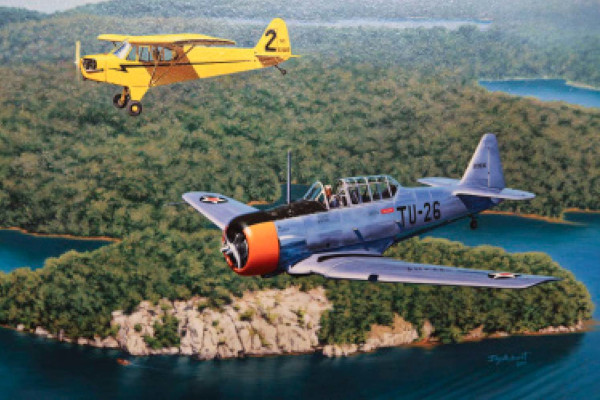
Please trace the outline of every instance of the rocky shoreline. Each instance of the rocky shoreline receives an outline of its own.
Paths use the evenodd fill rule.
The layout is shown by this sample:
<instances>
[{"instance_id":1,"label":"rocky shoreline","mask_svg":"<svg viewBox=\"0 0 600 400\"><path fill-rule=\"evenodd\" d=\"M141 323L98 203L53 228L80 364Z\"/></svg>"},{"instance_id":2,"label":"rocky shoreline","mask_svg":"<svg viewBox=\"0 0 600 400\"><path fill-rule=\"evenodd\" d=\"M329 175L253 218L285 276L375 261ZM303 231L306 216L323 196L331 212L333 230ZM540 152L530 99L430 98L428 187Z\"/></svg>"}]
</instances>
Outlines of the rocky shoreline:
<instances>
[{"instance_id":1,"label":"rocky shoreline","mask_svg":"<svg viewBox=\"0 0 600 400\"><path fill-rule=\"evenodd\" d=\"M322 287L303 292L294 286L283 290L269 290L245 293L242 298L234 298L232 303L222 307L217 311L206 306L208 299L197 297L184 301L161 301L156 306L144 300L131 315L118 310L112 313L111 325L117 330L116 336L74 339L66 337L61 331L55 335L38 326L33 333L50 339L102 348L118 348L134 356L157 355L186 355L202 360L238 358L249 356L261 356L320 352L326 357L341 357L363 352L370 352L380 348L407 345L434 345L439 343L434 336L435 328L426 320L420 330L397 315L392 326L373 325L364 344L328 345L323 346L318 342L321 314L332 307ZM172 335L179 341L174 345L165 347L157 344L155 328L163 324L166 317L175 322ZM522 332L526 335L569 333L585 330L581 322L574 326L547 327L536 332ZM473 341L488 338L510 336L504 332L485 334L481 325L464 336L464 341ZM24 327L20 324L16 330L23 331Z\"/></svg>"}]
</instances>

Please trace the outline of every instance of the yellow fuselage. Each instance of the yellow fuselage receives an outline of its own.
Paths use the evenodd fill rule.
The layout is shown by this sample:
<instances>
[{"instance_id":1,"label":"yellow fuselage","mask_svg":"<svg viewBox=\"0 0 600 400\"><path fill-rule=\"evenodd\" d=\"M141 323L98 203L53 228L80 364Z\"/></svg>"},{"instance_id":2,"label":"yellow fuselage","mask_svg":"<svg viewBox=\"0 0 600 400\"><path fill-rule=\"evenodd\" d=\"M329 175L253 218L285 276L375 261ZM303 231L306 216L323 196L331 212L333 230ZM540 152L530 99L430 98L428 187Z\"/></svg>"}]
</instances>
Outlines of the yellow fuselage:
<instances>
[{"instance_id":1,"label":"yellow fuselage","mask_svg":"<svg viewBox=\"0 0 600 400\"><path fill-rule=\"evenodd\" d=\"M158 61L151 60L146 61L123 59L111 53L86 56L81 60L81 70L84 77L91 80L109 83L129 88L131 99L139 101L150 87L170 84L180 82L242 72L276 65L288 59L285 55L278 53L276 57L266 58L256 56L256 49L248 48L196 47L190 50L189 47L178 53L176 59L166 60L157 57ZM94 59L95 63L90 63L85 61Z\"/></svg>"}]
</instances>

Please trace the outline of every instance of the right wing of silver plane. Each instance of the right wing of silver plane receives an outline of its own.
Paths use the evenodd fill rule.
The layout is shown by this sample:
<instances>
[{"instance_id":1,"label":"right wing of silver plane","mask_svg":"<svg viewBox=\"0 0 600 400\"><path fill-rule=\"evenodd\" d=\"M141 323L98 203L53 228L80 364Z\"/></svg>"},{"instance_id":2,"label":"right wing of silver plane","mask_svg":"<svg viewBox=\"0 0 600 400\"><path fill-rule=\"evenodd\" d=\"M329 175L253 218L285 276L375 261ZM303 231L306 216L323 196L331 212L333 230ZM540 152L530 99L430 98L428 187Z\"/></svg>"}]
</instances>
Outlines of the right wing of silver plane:
<instances>
[{"instance_id":1,"label":"right wing of silver plane","mask_svg":"<svg viewBox=\"0 0 600 400\"><path fill-rule=\"evenodd\" d=\"M412 283L419 284L464 286L475 287L521 289L547 282L561 280L555 277L481 270L412 263L401 260L387 258L374 253L326 253L314 255L289 268L288 273L294 275L318 274L331 279L339 279L360 280L376 282Z\"/></svg>"},{"instance_id":2,"label":"right wing of silver plane","mask_svg":"<svg viewBox=\"0 0 600 400\"><path fill-rule=\"evenodd\" d=\"M246 214L258 211L257 209L235 200L217 193L203 192L192 192L186 193L182 196L183 200L193 207L222 230L225 229L231 220L240 215Z\"/></svg>"}]
</instances>

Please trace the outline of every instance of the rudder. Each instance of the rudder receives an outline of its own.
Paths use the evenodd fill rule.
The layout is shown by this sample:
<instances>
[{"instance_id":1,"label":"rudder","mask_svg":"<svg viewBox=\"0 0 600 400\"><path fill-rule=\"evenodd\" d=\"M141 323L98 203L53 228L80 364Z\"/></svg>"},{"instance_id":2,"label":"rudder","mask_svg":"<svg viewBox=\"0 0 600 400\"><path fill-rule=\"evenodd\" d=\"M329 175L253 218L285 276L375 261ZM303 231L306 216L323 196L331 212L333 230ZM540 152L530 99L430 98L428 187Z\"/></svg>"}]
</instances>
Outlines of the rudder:
<instances>
[{"instance_id":1,"label":"rudder","mask_svg":"<svg viewBox=\"0 0 600 400\"><path fill-rule=\"evenodd\" d=\"M291 55L291 47L286 23L281 18L275 18L270 22L254 49L258 55L268 56L273 55L271 56Z\"/></svg>"}]
</instances>

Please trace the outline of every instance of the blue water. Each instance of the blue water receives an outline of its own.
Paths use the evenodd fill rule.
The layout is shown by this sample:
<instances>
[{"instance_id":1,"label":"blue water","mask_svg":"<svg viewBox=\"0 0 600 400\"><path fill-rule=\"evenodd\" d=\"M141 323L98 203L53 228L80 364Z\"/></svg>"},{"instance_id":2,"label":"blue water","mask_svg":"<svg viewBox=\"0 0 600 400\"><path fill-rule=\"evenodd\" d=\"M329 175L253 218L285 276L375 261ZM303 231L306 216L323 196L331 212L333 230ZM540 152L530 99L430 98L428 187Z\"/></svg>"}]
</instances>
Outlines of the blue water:
<instances>
[{"instance_id":1,"label":"blue water","mask_svg":"<svg viewBox=\"0 0 600 400\"><path fill-rule=\"evenodd\" d=\"M330 21L310 20L302 20L286 19L286 24L290 27L300 26L301 27L326 28L356 28L397 29L397 30L408 29L426 28L427 29L439 27L451 30L456 30L465 25L475 26L480 30L488 30L494 21L479 19L446 19L424 18L399 18L395 19L377 18L353 18L351 19L342 19ZM214 18L213 21L222 21L226 23L238 25L253 25L264 26L268 24L270 20L257 19L235 18Z\"/></svg>"},{"instance_id":2,"label":"blue water","mask_svg":"<svg viewBox=\"0 0 600 400\"><path fill-rule=\"evenodd\" d=\"M491 80L480 80L479 84L488 90L494 92L504 92L513 95L534 97L544 101L562 101L573 104L589 107L600 107L600 90L596 90L572 86L567 84L565 80L559 79L530 79L526 80L501 80L497 81Z\"/></svg>"},{"instance_id":3,"label":"blue water","mask_svg":"<svg viewBox=\"0 0 600 400\"><path fill-rule=\"evenodd\" d=\"M538 337L516 337L455 345L440 346L432 349L414 348L397 348L341 359L328 359L318 355L291 356L200 362L184 357L130 357L115 350L102 350L55 342L7 330L0 330L0 397L9 398L77 398L86 399L115 398L140 399L145 398L308 399L382 399L397 398L420 399L426 398L475 399L523 399L600 398L600 331L566 335ZM436 236L462 241L470 245L489 244L503 247L510 251L545 251L571 271L588 286L597 304L600 296L600 215L586 214L570 214L568 219L581 223L576 225L556 224L513 217L489 215L481 216L478 230L470 231L467 219L432 232ZM126 367L116 364L116 357L126 357L134 362Z\"/></svg>"},{"instance_id":4,"label":"blue water","mask_svg":"<svg viewBox=\"0 0 600 400\"><path fill-rule=\"evenodd\" d=\"M15 230L0 230L0 271L8 272L18 267L28 267L35 269L42 267L45 260L50 257L57 257L70 250L76 250L82 252L94 250L109 243L108 241L92 240L81 240L52 237L45 237L29 235Z\"/></svg>"}]
</instances>

